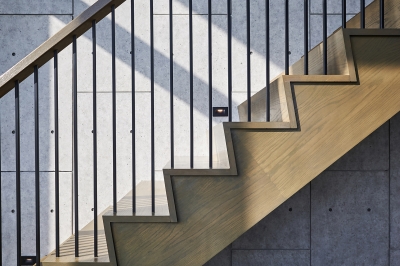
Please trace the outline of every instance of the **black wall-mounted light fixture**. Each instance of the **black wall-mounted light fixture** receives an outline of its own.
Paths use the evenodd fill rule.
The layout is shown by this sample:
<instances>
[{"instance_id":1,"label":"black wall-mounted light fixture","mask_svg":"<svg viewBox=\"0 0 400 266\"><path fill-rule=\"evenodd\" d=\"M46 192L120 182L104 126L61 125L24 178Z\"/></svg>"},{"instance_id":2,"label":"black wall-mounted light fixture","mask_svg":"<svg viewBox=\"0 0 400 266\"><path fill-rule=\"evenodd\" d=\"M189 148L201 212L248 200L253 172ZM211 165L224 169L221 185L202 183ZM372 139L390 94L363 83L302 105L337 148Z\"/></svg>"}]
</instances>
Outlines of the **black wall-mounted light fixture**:
<instances>
[{"instance_id":1,"label":"black wall-mounted light fixture","mask_svg":"<svg viewBox=\"0 0 400 266\"><path fill-rule=\"evenodd\" d=\"M224 117L228 116L228 107L213 107L213 116L216 117Z\"/></svg>"},{"instance_id":2,"label":"black wall-mounted light fixture","mask_svg":"<svg viewBox=\"0 0 400 266\"><path fill-rule=\"evenodd\" d=\"M21 265L25 266L26 265L35 265L36 263L36 256L21 256Z\"/></svg>"}]
</instances>

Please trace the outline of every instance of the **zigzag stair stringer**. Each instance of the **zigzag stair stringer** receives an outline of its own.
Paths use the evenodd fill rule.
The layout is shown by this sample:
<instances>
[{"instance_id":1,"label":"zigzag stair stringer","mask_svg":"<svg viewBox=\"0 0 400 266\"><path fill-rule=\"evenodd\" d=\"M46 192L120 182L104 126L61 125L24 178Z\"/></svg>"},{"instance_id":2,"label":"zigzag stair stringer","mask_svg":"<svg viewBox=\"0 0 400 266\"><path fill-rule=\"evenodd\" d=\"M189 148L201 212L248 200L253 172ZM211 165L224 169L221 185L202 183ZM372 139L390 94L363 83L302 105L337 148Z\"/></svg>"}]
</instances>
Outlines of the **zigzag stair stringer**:
<instances>
[{"instance_id":1,"label":"zigzag stair stringer","mask_svg":"<svg viewBox=\"0 0 400 266\"><path fill-rule=\"evenodd\" d=\"M223 135L218 137L226 145L225 157L222 151L220 158L227 158L228 162L216 162L229 167L217 169L190 169L183 164L177 169L163 169L170 216L150 216L144 217L110 212L103 217L111 264L116 265L201 265L212 257L263 218L395 114L400 110L400 97L395 89L400 79L396 73L400 70L400 57L396 51L400 44L400 31L371 29L363 30L349 29L335 33L343 35L348 74L340 75L280 76L284 89L288 113L288 122L254 122L224 123L216 131Z\"/></svg>"}]
</instances>

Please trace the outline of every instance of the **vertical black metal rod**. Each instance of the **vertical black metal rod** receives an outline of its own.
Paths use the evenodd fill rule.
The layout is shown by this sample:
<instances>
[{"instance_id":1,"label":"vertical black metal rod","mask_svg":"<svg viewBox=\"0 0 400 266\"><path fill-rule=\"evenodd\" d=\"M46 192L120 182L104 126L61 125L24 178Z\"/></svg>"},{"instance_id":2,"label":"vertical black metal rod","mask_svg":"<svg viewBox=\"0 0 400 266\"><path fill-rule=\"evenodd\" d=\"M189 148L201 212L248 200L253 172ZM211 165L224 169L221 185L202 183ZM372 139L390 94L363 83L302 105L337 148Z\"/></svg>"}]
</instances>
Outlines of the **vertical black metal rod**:
<instances>
[{"instance_id":1,"label":"vertical black metal rod","mask_svg":"<svg viewBox=\"0 0 400 266\"><path fill-rule=\"evenodd\" d=\"M39 149L39 96L38 71L38 67L34 65L34 112L35 134L34 132L35 140L35 209L36 241L36 261L40 261L40 185L39 158L40 154Z\"/></svg>"},{"instance_id":2,"label":"vertical black metal rod","mask_svg":"<svg viewBox=\"0 0 400 266\"><path fill-rule=\"evenodd\" d=\"M384 16L384 0L380 0L380 28L383 29L384 29L385 25Z\"/></svg>"},{"instance_id":3,"label":"vertical black metal rod","mask_svg":"<svg viewBox=\"0 0 400 266\"><path fill-rule=\"evenodd\" d=\"M266 121L269 122L270 120L270 11L269 13L270 2L271 1L267 0L265 2L265 17L266 37Z\"/></svg>"},{"instance_id":4,"label":"vertical black metal rod","mask_svg":"<svg viewBox=\"0 0 400 266\"><path fill-rule=\"evenodd\" d=\"M60 218L59 190L60 186L59 185L59 124L58 117L59 119L58 108L58 52L56 49L54 52L54 124L55 130L54 128L55 134L55 216L56 226L55 224L56 230L56 257L60 257L60 221L59 216Z\"/></svg>"},{"instance_id":5,"label":"vertical black metal rod","mask_svg":"<svg viewBox=\"0 0 400 266\"><path fill-rule=\"evenodd\" d=\"M97 55L96 51L97 51L96 47L97 43L96 38L96 20L92 20L92 42L93 64L93 203L93 207L94 215L93 213L94 221L94 257L98 257L98 208L97 199L98 195L97 186L97 78L96 74L97 70Z\"/></svg>"},{"instance_id":6,"label":"vertical black metal rod","mask_svg":"<svg viewBox=\"0 0 400 266\"><path fill-rule=\"evenodd\" d=\"M112 136L113 140L113 212L116 213L117 211L117 160L116 158L117 154L116 148L117 150L116 143L116 68L115 33L115 5L112 5L111 9L112 19L112 76L112 124L113 132Z\"/></svg>"},{"instance_id":7,"label":"vertical black metal rod","mask_svg":"<svg viewBox=\"0 0 400 266\"><path fill-rule=\"evenodd\" d=\"M289 75L289 0L285 0L285 75Z\"/></svg>"},{"instance_id":8,"label":"vertical black metal rod","mask_svg":"<svg viewBox=\"0 0 400 266\"><path fill-rule=\"evenodd\" d=\"M78 118L77 109L78 111L77 96L77 38L75 34L73 37L73 46L72 44L73 51L73 55L72 57L73 61L72 65L73 69L72 73L73 95L73 154L74 186L74 216L75 222L74 220L75 246L75 257L79 257L79 219L78 186L78 122Z\"/></svg>"},{"instance_id":9,"label":"vertical black metal rod","mask_svg":"<svg viewBox=\"0 0 400 266\"><path fill-rule=\"evenodd\" d=\"M16 152L16 205L17 217L16 221L17 239L17 266L21 266L21 180L20 157L20 118L19 111L20 113L19 102L20 101L19 94L19 81L15 81L15 140L16 146L15 144Z\"/></svg>"},{"instance_id":10,"label":"vertical black metal rod","mask_svg":"<svg viewBox=\"0 0 400 266\"><path fill-rule=\"evenodd\" d=\"M212 169L213 165L213 142L212 113L212 91L213 87L212 72L212 0L208 0L208 48L209 78L209 168Z\"/></svg>"},{"instance_id":11,"label":"vertical black metal rod","mask_svg":"<svg viewBox=\"0 0 400 266\"><path fill-rule=\"evenodd\" d=\"M194 131L193 110L193 9L192 5L193 0L189 0L189 39L190 67L190 168L194 168L194 136L193 131Z\"/></svg>"},{"instance_id":12,"label":"vertical black metal rod","mask_svg":"<svg viewBox=\"0 0 400 266\"><path fill-rule=\"evenodd\" d=\"M304 75L308 75L308 63L309 65L308 58L308 34L309 30L308 19L309 15L308 14L309 5L308 0L304 0Z\"/></svg>"},{"instance_id":13,"label":"vertical black metal rod","mask_svg":"<svg viewBox=\"0 0 400 266\"><path fill-rule=\"evenodd\" d=\"M365 0L360 0L360 28L365 28Z\"/></svg>"},{"instance_id":14,"label":"vertical black metal rod","mask_svg":"<svg viewBox=\"0 0 400 266\"><path fill-rule=\"evenodd\" d=\"M2 193L2 176L1 157L1 149L2 151L1 142L1 105L0 107L0 214L2 213ZM3 259L2 242L3 244L2 238L3 234L2 233L2 215L0 215L0 261L0 265L3 265Z\"/></svg>"},{"instance_id":15,"label":"vertical black metal rod","mask_svg":"<svg viewBox=\"0 0 400 266\"><path fill-rule=\"evenodd\" d=\"M247 36L247 95L248 111L247 109L248 115L248 122L251 122L251 58L250 60L251 52L251 39L250 14L251 16L250 7L250 0L246 0L246 22L247 30L246 29Z\"/></svg>"},{"instance_id":16,"label":"vertical black metal rod","mask_svg":"<svg viewBox=\"0 0 400 266\"><path fill-rule=\"evenodd\" d=\"M170 41L170 140L171 162L171 169L174 169L174 103L173 99L174 95L174 77L173 79L174 72L173 67L174 63L173 58L173 0L169 0L169 13Z\"/></svg>"},{"instance_id":17,"label":"vertical black metal rod","mask_svg":"<svg viewBox=\"0 0 400 266\"><path fill-rule=\"evenodd\" d=\"M323 71L324 75L327 75L327 35L327 0L323 0Z\"/></svg>"},{"instance_id":18,"label":"vertical black metal rod","mask_svg":"<svg viewBox=\"0 0 400 266\"><path fill-rule=\"evenodd\" d=\"M151 189L152 213L155 214L155 137L154 116L154 81L155 83L154 74L154 9L153 4L154 6L153 0L150 0L150 29L151 61L151 116Z\"/></svg>"},{"instance_id":19,"label":"vertical black metal rod","mask_svg":"<svg viewBox=\"0 0 400 266\"><path fill-rule=\"evenodd\" d=\"M232 19L231 4L231 0L227 0L227 4L228 24L228 37L227 35L228 42L227 46L228 50L228 98L228 109L229 115L228 113L229 122L232 122Z\"/></svg>"},{"instance_id":20,"label":"vertical black metal rod","mask_svg":"<svg viewBox=\"0 0 400 266\"><path fill-rule=\"evenodd\" d=\"M346 19L347 11L347 5L346 0L342 0L342 28L346 28L346 24L347 18Z\"/></svg>"},{"instance_id":21,"label":"vertical black metal rod","mask_svg":"<svg viewBox=\"0 0 400 266\"><path fill-rule=\"evenodd\" d=\"M135 102L136 104L135 85L135 28L134 24L135 8L135 1L131 0L131 59L132 65L131 69L132 81L132 90L131 94L132 100L131 98L132 104L132 160L132 212L135 213L136 211L136 141L136 126L135 128L136 115Z\"/></svg>"}]
</instances>

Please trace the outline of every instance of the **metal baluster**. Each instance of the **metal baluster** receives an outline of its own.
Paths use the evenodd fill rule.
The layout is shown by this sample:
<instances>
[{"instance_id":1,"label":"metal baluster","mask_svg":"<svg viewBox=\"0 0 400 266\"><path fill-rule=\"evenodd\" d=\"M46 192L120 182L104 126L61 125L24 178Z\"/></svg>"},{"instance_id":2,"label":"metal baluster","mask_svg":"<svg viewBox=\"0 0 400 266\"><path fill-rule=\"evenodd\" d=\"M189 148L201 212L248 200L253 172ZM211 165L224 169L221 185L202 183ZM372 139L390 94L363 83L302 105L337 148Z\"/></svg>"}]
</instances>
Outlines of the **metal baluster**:
<instances>
[{"instance_id":1,"label":"metal baluster","mask_svg":"<svg viewBox=\"0 0 400 266\"><path fill-rule=\"evenodd\" d=\"M38 66L34 66L34 108L35 134L34 132L35 140L35 209L36 241L36 261L40 262L40 188L39 155L40 157L39 148L39 97L38 70Z\"/></svg>"},{"instance_id":2,"label":"metal baluster","mask_svg":"<svg viewBox=\"0 0 400 266\"><path fill-rule=\"evenodd\" d=\"M98 198L97 183L97 80L96 76L97 68L97 51L96 47L97 43L96 36L96 20L92 20L92 36L93 68L93 200L94 204L93 208L94 214L93 213L94 219L94 257L98 257L98 209L97 196Z\"/></svg>"},{"instance_id":3,"label":"metal baluster","mask_svg":"<svg viewBox=\"0 0 400 266\"><path fill-rule=\"evenodd\" d=\"M365 0L360 0L360 28L364 29L365 27Z\"/></svg>"},{"instance_id":4,"label":"metal baluster","mask_svg":"<svg viewBox=\"0 0 400 266\"><path fill-rule=\"evenodd\" d=\"M20 98L19 97L19 82L18 79L15 83L15 138L16 146L15 144L16 150L16 205L17 217L16 221L17 239L17 266L21 266L21 180L20 157L20 118L19 114L20 110L19 105Z\"/></svg>"},{"instance_id":5,"label":"metal baluster","mask_svg":"<svg viewBox=\"0 0 400 266\"><path fill-rule=\"evenodd\" d=\"M269 10L270 6L270 2L271 1L267 0L265 2L265 17L266 37L266 121L269 122L270 120L270 14Z\"/></svg>"},{"instance_id":6,"label":"metal baluster","mask_svg":"<svg viewBox=\"0 0 400 266\"><path fill-rule=\"evenodd\" d=\"M384 29L385 25L384 16L384 0L380 0L380 28L383 29Z\"/></svg>"},{"instance_id":7,"label":"metal baluster","mask_svg":"<svg viewBox=\"0 0 400 266\"><path fill-rule=\"evenodd\" d=\"M251 16L250 9L250 0L246 0L246 21L247 31L246 29L247 37L247 98L248 108L247 113L248 111L248 122L251 122L251 57L250 59L251 51L251 39L250 14Z\"/></svg>"},{"instance_id":8,"label":"metal baluster","mask_svg":"<svg viewBox=\"0 0 400 266\"><path fill-rule=\"evenodd\" d=\"M323 0L323 71L324 75L327 75L327 35L327 0Z\"/></svg>"},{"instance_id":9,"label":"metal baluster","mask_svg":"<svg viewBox=\"0 0 400 266\"><path fill-rule=\"evenodd\" d=\"M1 149L2 151L1 142L1 106L0 109L0 214L2 214L2 176L1 157ZM0 265L3 265L3 255L2 246L3 240L2 242L3 237L2 224L2 215L0 215Z\"/></svg>"},{"instance_id":10,"label":"metal baluster","mask_svg":"<svg viewBox=\"0 0 400 266\"><path fill-rule=\"evenodd\" d=\"M79 257L79 218L78 189L78 130L77 97L77 38L75 34L73 37L73 68L72 74L73 94L73 149L74 183L74 211L75 209L74 216L75 246L75 257Z\"/></svg>"},{"instance_id":11,"label":"metal baluster","mask_svg":"<svg viewBox=\"0 0 400 266\"><path fill-rule=\"evenodd\" d=\"M229 122L232 122L232 17L231 0L227 0L227 4L228 24L228 37L227 35L228 43L227 47L228 49L228 109L229 115L228 113Z\"/></svg>"},{"instance_id":12,"label":"metal baluster","mask_svg":"<svg viewBox=\"0 0 400 266\"><path fill-rule=\"evenodd\" d=\"M342 0L342 28L346 28L346 22L347 18L346 17L347 13L346 8L347 10L347 5L346 0Z\"/></svg>"},{"instance_id":13,"label":"metal baluster","mask_svg":"<svg viewBox=\"0 0 400 266\"><path fill-rule=\"evenodd\" d=\"M173 100L174 94L173 63L173 1L169 0L169 10L170 42L170 142L171 148L170 146L171 152L171 169L174 169L174 102Z\"/></svg>"},{"instance_id":14,"label":"metal baluster","mask_svg":"<svg viewBox=\"0 0 400 266\"><path fill-rule=\"evenodd\" d=\"M209 168L212 169L213 165L213 142L212 144L213 138L212 117L212 89L213 85L212 80L212 0L208 0L208 48L209 78Z\"/></svg>"},{"instance_id":15,"label":"metal baluster","mask_svg":"<svg viewBox=\"0 0 400 266\"><path fill-rule=\"evenodd\" d=\"M194 166L194 136L193 131L194 131L193 110L193 13L193 9L192 4L193 0L189 0L189 31L190 61L190 168L192 169Z\"/></svg>"},{"instance_id":16,"label":"metal baluster","mask_svg":"<svg viewBox=\"0 0 400 266\"><path fill-rule=\"evenodd\" d=\"M308 0L304 0L304 75L308 75L308 66L309 62L308 57L308 34L309 30L308 19L308 13L309 5Z\"/></svg>"},{"instance_id":17,"label":"metal baluster","mask_svg":"<svg viewBox=\"0 0 400 266\"><path fill-rule=\"evenodd\" d=\"M150 27L151 59L151 189L152 213L155 214L155 138L154 117L154 62L154 9L153 4L154 6L153 0L150 0Z\"/></svg>"},{"instance_id":18,"label":"metal baluster","mask_svg":"<svg viewBox=\"0 0 400 266\"><path fill-rule=\"evenodd\" d=\"M135 102L136 104L135 85L135 27L134 20L135 8L135 4L134 0L131 0L131 59L132 65L131 69L132 81L132 90L131 94L132 100L131 98L132 104L132 160L132 212L135 213L136 211L136 141L136 128L135 124L136 116Z\"/></svg>"},{"instance_id":19,"label":"metal baluster","mask_svg":"<svg viewBox=\"0 0 400 266\"><path fill-rule=\"evenodd\" d=\"M289 75L289 0L285 0L285 75Z\"/></svg>"},{"instance_id":20,"label":"metal baluster","mask_svg":"<svg viewBox=\"0 0 400 266\"><path fill-rule=\"evenodd\" d=\"M56 257L60 257L60 212L59 196L60 192L59 187L60 189L59 182L59 124L58 117L59 119L58 108L58 52L56 49L54 52L54 110L55 118L54 116L55 130L54 128L55 134L55 203L56 237Z\"/></svg>"},{"instance_id":21,"label":"metal baluster","mask_svg":"<svg viewBox=\"0 0 400 266\"><path fill-rule=\"evenodd\" d=\"M117 214L117 166L116 135L116 69L115 36L115 5L111 5L112 25L111 24L112 29L112 125L113 135L112 133L113 139L113 212Z\"/></svg>"}]
</instances>

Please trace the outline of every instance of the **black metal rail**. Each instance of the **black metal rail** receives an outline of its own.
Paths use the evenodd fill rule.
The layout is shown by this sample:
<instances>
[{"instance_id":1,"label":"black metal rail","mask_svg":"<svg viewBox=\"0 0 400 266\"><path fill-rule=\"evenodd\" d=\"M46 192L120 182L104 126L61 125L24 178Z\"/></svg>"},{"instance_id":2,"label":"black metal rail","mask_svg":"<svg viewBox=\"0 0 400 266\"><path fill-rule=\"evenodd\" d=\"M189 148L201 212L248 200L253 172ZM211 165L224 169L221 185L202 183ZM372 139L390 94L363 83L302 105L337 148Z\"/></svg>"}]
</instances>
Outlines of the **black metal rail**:
<instances>
[{"instance_id":1,"label":"black metal rail","mask_svg":"<svg viewBox=\"0 0 400 266\"><path fill-rule=\"evenodd\" d=\"M251 122L251 15L250 4L250 0L246 0L246 22L247 30L246 28L247 46L247 108L248 122Z\"/></svg>"},{"instance_id":2,"label":"black metal rail","mask_svg":"<svg viewBox=\"0 0 400 266\"><path fill-rule=\"evenodd\" d=\"M15 138L16 160L16 209L17 214L16 223L17 237L16 235L17 245L17 265L20 266L21 264L21 206L21 175L20 152L20 109L19 104L20 102L19 83L18 79L15 83L15 133Z\"/></svg>"},{"instance_id":3,"label":"black metal rail","mask_svg":"<svg viewBox=\"0 0 400 266\"><path fill-rule=\"evenodd\" d=\"M40 154L39 149L39 80L38 67L34 65L34 108L35 134L34 132L35 140L35 214L36 236L36 261L40 261L40 175L39 158Z\"/></svg>"},{"instance_id":4,"label":"black metal rail","mask_svg":"<svg viewBox=\"0 0 400 266\"><path fill-rule=\"evenodd\" d=\"M132 127L131 131L132 137L132 212L135 213L136 211L136 81L136 77L135 72L136 74L135 63L135 32L135 1L131 0L131 64L132 62L131 71L132 79L131 83L132 88L131 95L132 106L131 104L132 112L132 122L131 120Z\"/></svg>"},{"instance_id":5,"label":"black metal rail","mask_svg":"<svg viewBox=\"0 0 400 266\"><path fill-rule=\"evenodd\" d=\"M327 35L327 0L323 0L323 74L326 75L328 74L328 54Z\"/></svg>"},{"instance_id":6,"label":"black metal rail","mask_svg":"<svg viewBox=\"0 0 400 266\"><path fill-rule=\"evenodd\" d=\"M96 26L96 22L94 19L92 22L92 51L93 55L92 56L93 64L92 69L93 67L93 132L92 130L93 136L93 208L94 230L94 257L98 257L98 217L97 219L98 213L98 204L97 200L98 196L97 163L97 47Z\"/></svg>"},{"instance_id":7,"label":"black metal rail","mask_svg":"<svg viewBox=\"0 0 400 266\"><path fill-rule=\"evenodd\" d=\"M154 107L154 90L155 86L154 67L154 4L153 0L150 0L150 45L151 59L150 63L151 69L151 205L152 213L155 214L155 126L154 122L155 118Z\"/></svg>"},{"instance_id":8,"label":"black metal rail","mask_svg":"<svg viewBox=\"0 0 400 266\"><path fill-rule=\"evenodd\" d=\"M208 59L209 67L208 65L209 79L209 93L208 97L209 101L209 151L209 168L212 169L213 165L213 132L212 121L213 123L212 116L212 96L213 84L212 65L212 10L212 0L208 0Z\"/></svg>"},{"instance_id":9,"label":"black metal rail","mask_svg":"<svg viewBox=\"0 0 400 266\"><path fill-rule=\"evenodd\" d=\"M116 137L117 132L116 128L117 124L116 109L117 102L116 97L116 55L115 32L115 7L114 4L111 8L111 15L112 19L111 24L112 32L111 30L112 50L112 125L113 157L113 209L114 213L117 213L117 142L117 135Z\"/></svg>"},{"instance_id":10,"label":"black metal rail","mask_svg":"<svg viewBox=\"0 0 400 266\"><path fill-rule=\"evenodd\" d=\"M79 178L78 177L79 172L78 169L78 112L78 106L77 99L78 101L77 84L77 38L74 34L73 38L73 42L72 67L73 67L72 74L73 108L73 160L74 192L73 190L74 196L74 223L75 245L75 257L79 257L79 198L78 194L79 192L78 187L79 189L78 182Z\"/></svg>"},{"instance_id":11,"label":"black metal rail","mask_svg":"<svg viewBox=\"0 0 400 266\"><path fill-rule=\"evenodd\" d=\"M55 226L56 234L55 238L56 246L56 256L59 257L60 255L60 184L60 180L59 175L60 177L59 156L59 116L58 109L59 111L58 88L58 52L56 49L54 52L54 120L55 142L55 217Z\"/></svg>"}]
</instances>

